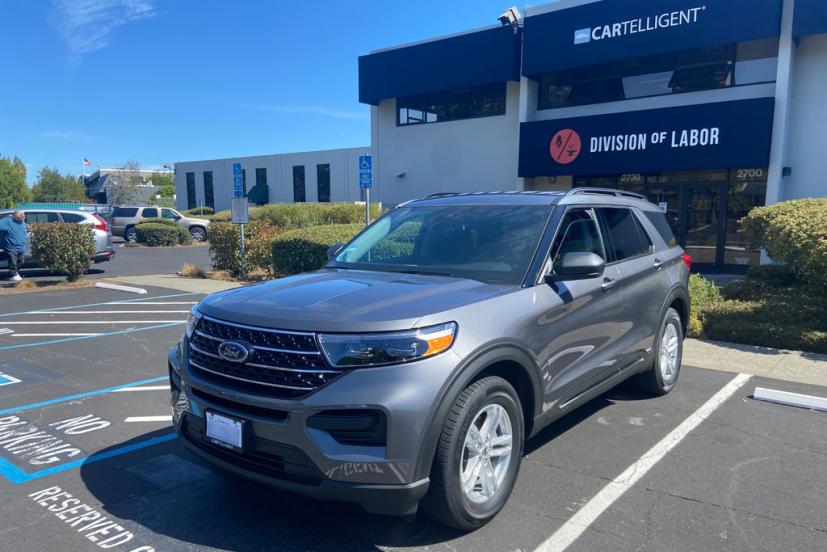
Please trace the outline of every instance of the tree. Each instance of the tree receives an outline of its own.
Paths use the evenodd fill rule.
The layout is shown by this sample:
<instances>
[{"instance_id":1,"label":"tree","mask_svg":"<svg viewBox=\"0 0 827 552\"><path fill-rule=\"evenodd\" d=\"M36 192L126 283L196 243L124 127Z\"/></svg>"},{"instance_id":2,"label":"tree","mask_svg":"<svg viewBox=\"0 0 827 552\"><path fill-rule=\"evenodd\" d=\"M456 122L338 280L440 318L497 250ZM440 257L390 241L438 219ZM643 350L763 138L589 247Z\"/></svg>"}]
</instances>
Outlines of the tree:
<instances>
[{"instance_id":1,"label":"tree","mask_svg":"<svg viewBox=\"0 0 827 552\"><path fill-rule=\"evenodd\" d=\"M84 202L88 200L85 186L75 177L68 175L61 175L59 171L45 167L38 173L38 180L32 189L32 197L34 201L43 202L60 202L71 201Z\"/></svg>"},{"instance_id":2,"label":"tree","mask_svg":"<svg viewBox=\"0 0 827 552\"><path fill-rule=\"evenodd\" d=\"M0 208L14 208L19 203L30 201L30 191L26 183L26 168L22 161L17 157L11 158L0 157Z\"/></svg>"},{"instance_id":3,"label":"tree","mask_svg":"<svg viewBox=\"0 0 827 552\"><path fill-rule=\"evenodd\" d=\"M144 196L141 191L141 186L145 183L140 171L137 161L128 161L124 166L120 167L118 173L112 176L114 181L107 193L107 199L110 204L133 204L138 203L144 200Z\"/></svg>"},{"instance_id":4,"label":"tree","mask_svg":"<svg viewBox=\"0 0 827 552\"><path fill-rule=\"evenodd\" d=\"M175 187L170 185L165 185L159 188L158 193L163 198L172 198L175 194Z\"/></svg>"},{"instance_id":5,"label":"tree","mask_svg":"<svg viewBox=\"0 0 827 552\"><path fill-rule=\"evenodd\" d=\"M151 175L150 180L153 185L157 187L162 188L168 186L172 186L174 189L174 175L170 173L164 173L156 172Z\"/></svg>"}]
</instances>

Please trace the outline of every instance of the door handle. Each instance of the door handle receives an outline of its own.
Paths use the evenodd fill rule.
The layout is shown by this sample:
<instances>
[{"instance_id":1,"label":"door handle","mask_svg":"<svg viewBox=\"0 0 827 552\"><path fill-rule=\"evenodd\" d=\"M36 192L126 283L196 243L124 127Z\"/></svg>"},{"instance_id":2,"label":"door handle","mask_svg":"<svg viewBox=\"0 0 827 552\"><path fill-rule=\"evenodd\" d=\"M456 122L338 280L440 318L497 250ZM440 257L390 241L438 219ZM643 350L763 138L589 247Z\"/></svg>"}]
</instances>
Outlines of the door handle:
<instances>
[{"instance_id":1,"label":"door handle","mask_svg":"<svg viewBox=\"0 0 827 552\"><path fill-rule=\"evenodd\" d=\"M665 263L665 262L661 260L656 258L653 263L653 267L658 271L660 271L663 267Z\"/></svg>"},{"instance_id":2,"label":"door handle","mask_svg":"<svg viewBox=\"0 0 827 552\"><path fill-rule=\"evenodd\" d=\"M613 280L609 278L604 278L603 282L601 286L602 291L607 292L614 288L615 284L617 283Z\"/></svg>"}]
</instances>

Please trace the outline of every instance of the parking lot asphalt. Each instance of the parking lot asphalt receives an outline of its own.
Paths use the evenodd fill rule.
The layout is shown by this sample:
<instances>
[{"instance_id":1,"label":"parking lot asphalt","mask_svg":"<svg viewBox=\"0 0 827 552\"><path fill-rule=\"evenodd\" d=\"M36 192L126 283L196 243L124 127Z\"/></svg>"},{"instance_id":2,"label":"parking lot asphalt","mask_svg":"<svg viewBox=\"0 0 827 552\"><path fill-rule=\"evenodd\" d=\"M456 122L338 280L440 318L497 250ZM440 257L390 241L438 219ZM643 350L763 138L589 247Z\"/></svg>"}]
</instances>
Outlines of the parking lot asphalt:
<instances>
[{"instance_id":1,"label":"parking lot asphalt","mask_svg":"<svg viewBox=\"0 0 827 552\"><path fill-rule=\"evenodd\" d=\"M116 255L111 261L92 264L86 278L109 278L125 276L133 276L163 274L173 274L179 271L184 264L194 264L205 270L209 270L211 265L210 260L209 247L205 245L197 245L182 247L129 247L116 245ZM22 271L23 277L37 281L50 280L62 280L63 276L51 274L48 270L29 268ZM0 269L0 278L6 278L5 270ZM0 284L6 284L6 280L0 280Z\"/></svg>"},{"instance_id":2,"label":"parking lot asphalt","mask_svg":"<svg viewBox=\"0 0 827 552\"><path fill-rule=\"evenodd\" d=\"M0 318L0 517L0 550L76 551L109 549L137 552L199 550L257 551L262 550L420 550L499 551L827 550L827 413L755 401L750 397L756 386L827 396L827 388L684 366L676 391L665 397L649 399L625 385L595 400L530 439L516 487L504 511L483 529L463 535L419 516L413 523L369 514L352 505L323 503L263 488L253 483L220 475L182 449L172 435L166 376L166 352L180 337L187 311L201 295L150 287L145 297L98 289L84 289L3 297Z\"/></svg>"}]
</instances>

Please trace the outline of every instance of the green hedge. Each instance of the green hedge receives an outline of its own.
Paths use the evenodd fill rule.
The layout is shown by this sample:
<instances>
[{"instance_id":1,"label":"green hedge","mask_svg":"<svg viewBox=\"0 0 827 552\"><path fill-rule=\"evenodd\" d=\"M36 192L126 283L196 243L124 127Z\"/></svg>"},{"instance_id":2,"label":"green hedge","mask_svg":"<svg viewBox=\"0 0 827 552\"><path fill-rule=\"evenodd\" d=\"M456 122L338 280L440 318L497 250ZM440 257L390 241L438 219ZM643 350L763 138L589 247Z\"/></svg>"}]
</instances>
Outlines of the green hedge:
<instances>
[{"instance_id":1,"label":"green hedge","mask_svg":"<svg viewBox=\"0 0 827 552\"><path fill-rule=\"evenodd\" d=\"M48 224L36 224L31 226L32 232L31 250L33 256L38 262L42 266L53 272L65 274L68 281L74 281L80 278L90 268L95 253L94 232L89 226L71 223L52 223Z\"/></svg>"},{"instance_id":2,"label":"green hedge","mask_svg":"<svg viewBox=\"0 0 827 552\"><path fill-rule=\"evenodd\" d=\"M344 243L349 241L364 228L364 224L333 224L335 225L316 226L288 231L276 237L272 242L272 256L275 274L288 275L317 270L323 267L328 260L327 256L328 248L337 243Z\"/></svg>"},{"instance_id":3,"label":"green hedge","mask_svg":"<svg viewBox=\"0 0 827 552\"><path fill-rule=\"evenodd\" d=\"M711 281L698 274L691 274L689 281L689 285L691 309L688 327L688 334L692 337L702 337L704 332L703 325L703 321L704 313L712 306L721 302L723 299L720 288Z\"/></svg>"},{"instance_id":4,"label":"green hedge","mask_svg":"<svg viewBox=\"0 0 827 552\"><path fill-rule=\"evenodd\" d=\"M174 220L165 218L150 218L144 219L139 224L146 224L150 223L155 224L160 224L175 227L179 226L178 222Z\"/></svg>"},{"instance_id":5,"label":"green hedge","mask_svg":"<svg viewBox=\"0 0 827 552\"><path fill-rule=\"evenodd\" d=\"M171 225L166 223L150 222L143 222L135 226L137 242L143 245L151 247L183 245L188 245L192 244L192 238L187 229L182 228L175 223Z\"/></svg>"},{"instance_id":6,"label":"green hedge","mask_svg":"<svg viewBox=\"0 0 827 552\"><path fill-rule=\"evenodd\" d=\"M210 224L210 251L213 269L227 271L238 277L241 272L240 225L224 222L216 222ZM245 227L245 243L247 267L247 271L264 270L268 275L272 275L273 265L272 261L271 242L282 230L276 227L261 221L253 221Z\"/></svg>"},{"instance_id":7,"label":"green hedge","mask_svg":"<svg viewBox=\"0 0 827 552\"><path fill-rule=\"evenodd\" d=\"M214 214L214 210L210 207L205 206L203 207L198 207L182 211L182 213L186 216L200 217L206 215L210 215Z\"/></svg>"},{"instance_id":8,"label":"green hedge","mask_svg":"<svg viewBox=\"0 0 827 552\"><path fill-rule=\"evenodd\" d=\"M288 230L328 224L347 224L364 222L364 205L341 203L285 203L283 204L272 204L250 208L249 212L251 220L260 220L274 226ZM202 217L214 222L231 222L231 212L227 210ZM371 203L371 220L375 220L382 213L379 204Z\"/></svg>"},{"instance_id":9,"label":"green hedge","mask_svg":"<svg viewBox=\"0 0 827 552\"><path fill-rule=\"evenodd\" d=\"M740 231L752 244L762 247L773 260L787 264L797 277L812 284L827 287L827 198L788 201L754 209L740 221Z\"/></svg>"}]
</instances>

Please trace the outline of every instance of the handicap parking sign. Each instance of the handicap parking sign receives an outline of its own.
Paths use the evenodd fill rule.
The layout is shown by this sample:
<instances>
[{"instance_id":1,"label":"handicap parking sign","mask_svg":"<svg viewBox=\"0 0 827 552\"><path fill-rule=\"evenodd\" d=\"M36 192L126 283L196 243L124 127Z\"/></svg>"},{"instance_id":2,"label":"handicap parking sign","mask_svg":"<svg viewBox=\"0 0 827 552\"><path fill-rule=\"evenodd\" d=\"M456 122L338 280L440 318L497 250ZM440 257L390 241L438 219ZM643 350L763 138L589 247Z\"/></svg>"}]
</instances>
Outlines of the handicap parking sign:
<instances>
[{"instance_id":1,"label":"handicap parking sign","mask_svg":"<svg viewBox=\"0 0 827 552\"><path fill-rule=\"evenodd\" d=\"M368 189L372 188L372 156L368 154L359 156L359 184L361 189Z\"/></svg>"}]
</instances>

